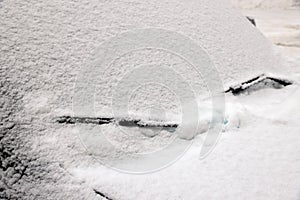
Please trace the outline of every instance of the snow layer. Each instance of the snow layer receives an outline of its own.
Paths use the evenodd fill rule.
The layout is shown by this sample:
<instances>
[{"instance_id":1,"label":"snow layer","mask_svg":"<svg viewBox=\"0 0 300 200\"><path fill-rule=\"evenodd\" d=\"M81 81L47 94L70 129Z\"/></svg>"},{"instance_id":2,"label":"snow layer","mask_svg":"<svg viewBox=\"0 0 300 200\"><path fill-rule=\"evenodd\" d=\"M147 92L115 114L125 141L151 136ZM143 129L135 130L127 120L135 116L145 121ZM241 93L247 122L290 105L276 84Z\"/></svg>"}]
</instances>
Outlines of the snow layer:
<instances>
[{"instance_id":1,"label":"snow layer","mask_svg":"<svg viewBox=\"0 0 300 200\"><path fill-rule=\"evenodd\" d=\"M208 1L191 1L187 2L175 1L153 1L145 3L136 1L107 1L103 2L93 1L53 1L49 2L3 1L1 11L1 43L3 44L1 61L8 69L20 71L24 70L29 71L28 75L23 73L19 79L39 76L43 82L36 88L42 88L37 92L39 96L54 96L47 101L53 106L55 110L68 112L72 109L70 101L72 97L73 84L77 73L93 60L93 56L97 55L97 47L104 41L125 31L140 28L153 27L165 29L182 34L190 38L207 52L219 72L225 88L232 84L245 80L262 73L271 72L281 74L280 59L269 42L241 15L234 10L229 3L220 0ZM197 94L207 92L204 79L194 72L189 65L180 58L167 52L154 49L130 53L119 59L103 74L99 75L95 97L95 111L97 115L111 115L111 98L113 89L121 78L128 72L137 66L142 66L149 63L172 68L188 83ZM144 93L137 99L132 100L133 111L147 107L152 96L160 96L165 100L161 104L169 110L175 110L179 107L174 97L168 91L162 92L155 87L144 89ZM38 81L31 81L32 84Z\"/></svg>"},{"instance_id":2,"label":"snow layer","mask_svg":"<svg viewBox=\"0 0 300 200\"><path fill-rule=\"evenodd\" d=\"M296 8L300 6L300 1L298 0L231 0L232 3L239 8L244 9L252 9L256 8L263 9L287 9Z\"/></svg>"},{"instance_id":3,"label":"snow layer","mask_svg":"<svg viewBox=\"0 0 300 200\"><path fill-rule=\"evenodd\" d=\"M253 131L251 127L245 130L246 134L231 140L235 135L228 134L228 138L219 149L216 154L206 161L209 164L203 166L197 161L198 148L190 154L193 158L181 161L178 168L152 175L148 178L120 175L102 166L88 155L76 133L77 128L53 123L52 119L63 114L72 114L72 98L76 76L84 66L92 60L100 43L127 30L148 27L153 27L167 29L187 36L200 46L204 48L219 71L225 87L248 79L259 74L267 72L282 74L281 60L268 40L228 3L223 0L183 1L157 1L145 2L134 0L100 1L92 0L74 1L43 1L5 0L0 2L0 34L1 98L1 199L96 199L92 186L121 199L145 199L192 198L191 193L197 199L202 193L204 197L223 197L231 199L237 195L244 197L257 195L262 198L275 196L287 198L296 196L299 177L297 160L298 150L296 128L291 130L291 137L287 137L283 130L279 136L270 141L277 126L261 132L267 134L258 139L261 130ZM122 58L104 76L104 82L100 82L96 97L99 114L110 114L109 103L112 85L130 68L132 62L139 65L150 62L173 66L198 91L203 91L203 83L201 77L196 76L181 59L157 50L147 50L139 52L135 52ZM149 102L143 100L149 94L165 94L163 99L170 110L178 111L178 101L168 91L158 93L157 86L150 86L149 90L144 90L146 94L136 97L136 101ZM244 109L241 105L232 111L228 118L237 123ZM277 154L273 146L281 142L288 143L288 147ZM88 168L97 165L96 170L100 169L100 177ZM266 190L256 187L262 183L267 186ZM285 166L294 161L293 166L284 171ZM270 179L276 175L285 181ZM284 183L290 180L286 189ZM232 180L242 179L242 183ZM249 193L243 192L251 187ZM137 102L131 106L137 108ZM290 152L291 157L284 158ZM83 181L79 181L75 178L80 177ZM169 181L176 176L176 181ZM209 182L215 186L209 187ZM215 192L214 188L222 192ZM260 139L268 143L260 142ZM162 144L160 139L158 145Z\"/></svg>"}]
</instances>

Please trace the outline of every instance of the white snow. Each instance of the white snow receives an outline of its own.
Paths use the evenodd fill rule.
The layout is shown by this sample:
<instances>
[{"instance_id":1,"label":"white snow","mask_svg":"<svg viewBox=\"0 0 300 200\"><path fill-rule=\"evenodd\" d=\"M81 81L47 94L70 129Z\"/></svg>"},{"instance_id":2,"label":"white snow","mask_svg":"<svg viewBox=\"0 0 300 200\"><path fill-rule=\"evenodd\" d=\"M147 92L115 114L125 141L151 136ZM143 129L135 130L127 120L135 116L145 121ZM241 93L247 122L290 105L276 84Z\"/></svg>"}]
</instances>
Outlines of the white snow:
<instances>
[{"instance_id":1,"label":"white snow","mask_svg":"<svg viewBox=\"0 0 300 200\"><path fill-rule=\"evenodd\" d=\"M14 187L20 188L29 194L37 194L39 190L48 191L46 198L56 198L61 193L66 193L66 197L77 198L77 194L73 194L75 188L82 189L80 198L85 199L94 193L92 187L113 199L126 200L196 199L300 199L300 154L299 99L300 63L298 10L288 11L244 11L257 19L258 29L251 24L247 19L225 0L193 0L189 1L169 0L138 1L134 0L99 1L93 0L71 1L30 1L16 0L1 2L0 19L1 66L5 66L9 78L25 88L26 94L24 98L20 126L25 126L30 135L20 135L18 139L28 137L33 144L34 155L43 159L53 167L65 171L65 175L57 174L57 184L41 177L42 184L28 183L24 181ZM121 79L137 67L154 66L161 69L153 68L142 75L145 79L158 72L156 78L163 83L168 83L173 87L165 87L161 84L145 84L131 91L128 106L129 113L142 118L148 124L161 122L178 123L182 118L181 112L183 107L192 113L199 113L199 129L194 133L196 118L188 118L186 130L193 130L181 133L164 130L156 133L157 129L143 129L135 127L122 127L112 123L100 126L86 124L82 125L63 125L53 123L53 118L61 114L79 114L72 107L77 80L82 71L99 54L99 45L120 34L151 27L159 28L183 35L192 40L194 44L201 46L218 70L224 89L264 73L268 73L293 80L294 84L279 90L271 89L262 89L247 95L234 96L229 93L225 95L225 114L224 122L218 142L213 152L200 161L199 155L209 129L213 125L209 92L203 76L196 73L192 66L176 53L162 49L148 48L137 51L131 51L115 60L103 73L97 75L92 85L96 88L86 88L79 94L90 102L94 99L92 106L94 112L89 116L109 116L113 115L112 102L113 90ZM103 161L118 166L128 166L134 163L137 169L161 167L157 172L137 175L123 173L104 166ZM253 1L240 1L243 7L282 7L283 1ZM163 149L170 144L174 145L153 163L138 156ZM197 94L194 100L198 103L196 107L188 101L181 102L177 94L169 89L174 88L182 92L183 99L193 91ZM174 76L164 77L162 72L169 69L178 78L185 80L183 84L174 84ZM169 160L168 166L156 166L163 159ZM291 7L294 1L285 1L283 7ZM171 157L174 152L181 153L177 160ZM273 24L275 18L279 18L279 29ZM90 77L82 75L82 82L88 82ZM277 47L262 34L260 30L281 48ZM18 151L28 152L27 148L18 147ZM84 95L94 89L95 95ZM179 52L185 48L183 44L177 48ZM188 84L192 90L181 89ZM133 81L140 81L141 77L136 77ZM279 55L283 51L284 59Z\"/></svg>"},{"instance_id":2,"label":"white snow","mask_svg":"<svg viewBox=\"0 0 300 200\"><path fill-rule=\"evenodd\" d=\"M297 8L297 6L300 6L300 1L298 0L231 0L232 3L239 8L244 9L280 9L280 10L284 9L288 9Z\"/></svg>"},{"instance_id":3,"label":"white snow","mask_svg":"<svg viewBox=\"0 0 300 200\"><path fill-rule=\"evenodd\" d=\"M214 151L203 160L199 160L199 153L205 134L199 135L190 149L180 160L164 170L151 174L137 175L123 174L97 164L79 168L70 169L73 175L89 183L92 187L102 191L114 198L123 200L134 199L190 199L263 199L299 199L300 195L300 131L300 106L299 102L300 96L299 84L300 78L299 74L300 56L298 49L278 47L283 53L288 61L285 65L285 70L294 74L287 76L296 83L283 89L277 90L268 88L253 92L249 95L234 96L226 94L226 105L225 124L222 135ZM263 23L270 24L258 17L262 16L272 21L274 13L265 13L252 11L258 22L258 27L266 30ZM199 110L204 111L212 106L204 102L199 103ZM285 17L290 20L282 20L282 24L293 22L293 15L288 17L286 12ZM209 120L211 113L207 112L201 120ZM278 31L274 28L263 33L270 36L273 30Z\"/></svg>"},{"instance_id":4,"label":"white snow","mask_svg":"<svg viewBox=\"0 0 300 200\"><path fill-rule=\"evenodd\" d=\"M249 96L228 97L230 104L226 106L229 125L223 133L213 153L203 160L199 160L199 153L203 135L198 136L194 144L182 158L171 166L158 172L140 175L123 174L97 164L84 167L69 169L74 176L86 181L92 187L111 195L115 199L184 199L237 199L289 199L299 199L300 173L299 167L300 163L299 156L300 150L299 129L300 109L299 100L300 91L298 85L285 88L283 92L279 90L269 89L256 92Z\"/></svg>"}]
</instances>

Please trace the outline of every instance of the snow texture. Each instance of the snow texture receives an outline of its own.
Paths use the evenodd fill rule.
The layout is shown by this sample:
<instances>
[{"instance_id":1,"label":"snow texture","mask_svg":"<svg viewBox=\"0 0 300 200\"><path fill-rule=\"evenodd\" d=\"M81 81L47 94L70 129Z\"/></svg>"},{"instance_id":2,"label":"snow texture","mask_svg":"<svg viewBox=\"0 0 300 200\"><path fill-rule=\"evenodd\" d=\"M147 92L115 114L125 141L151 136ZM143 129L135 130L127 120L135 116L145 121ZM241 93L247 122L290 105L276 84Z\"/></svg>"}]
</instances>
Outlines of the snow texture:
<instances>
[{"instance_id":1,"label":"snow texture","mask_svg":"<svg viewBox=\"0 0 300 200\"><path fill-rule=\"evenodd\" d=\"M208 198L220 197L230 199L237 196L246 199L248 193L240 194L250 188L249 193L260 195L260 199L272 197L272 192L282 199L292 198L297 190L299 175L294 173L299 165L297 162L289 171L281 171L286 163L292 163L297 156L298 151L294 152L293 156L281 163L272 153L273 143L263 144L246 134L237 140L226 139L216 155L211 157L204 166L194 165L190 160L177 169L163 172L163 176L156 174L149 178L118 175L101 166L95 170L100 173L101 179L87 167L100 164L87 154L79 139L74 125L65 125L53 123L53 118L64 115L72 115L72 100L74 84L81 67L90 62L97 53L97 48L102 42L127 30L149 27L163 28L188 36L197 44L205 49L218 70L225 88L266 72L282 75L286 72L281 67L282 61L274 47L268 40L226 1L222 0L183 1L175 0L168 1L156 0L150 2L133 0L100 1L92 0L72 1L55 0L51 1L5 0L0 2L0 67L1 89L0 181L0 199L101 199L91 187L97 187L97 191L119 199L192 199L190 194L195 194L195 199L199 199L199 193L195 193L200 187ZM167 53L152 49L132 53L116 61L116 65L103 75L103 81L97 85L96 106L100 114L112 114L109 105L112 87L123 74L131 70L130 66L142 65L146 63L159 63L172 67L188 81L196 91L203 91L203 80L195 74L183 60ZM158 92L157 86L150 86L132 103L133 109L141 109L145 105L136 103L140 101L148 103L148 94L160 94L167 108L178 112L178 101L169 91ZM275 187L267 186L267 192L257 189L256 185L269 185L270 179L266 175L270 168L272 173L281 175L284 179L281 184L277 179ZM166 133L152 139L153 147L166 144L171 136ZM231 157L238 153L234 150L248 148L238 154L237 165L225 165L223 169L214 168L230 161ZM282 141L275 139L274 143L289 143L289 149L295 147L298 138L294 135L295 139L286 138ZM270 165L264 162L254 166L265 154L271 156ZM272 138L272 130L266 130L267 134L262 139ZM114 133L115 127L107 126L108 133ZM258 154L252 155L253 151L263 151L263 155ZM241 179L242 183L233 182L229 179ZM232 113L239 113L245 108L238 108ZM139 146L132 146L133 150L141 150ZM284 182L289 182L290 187L285 188ZM171 181L175 173L177 177L176 181ZM246 177L240 175L244 172L250 175ZM247 179L253 175L253 182ZM159 190L167 185L169 189ZM178 190L178 185L186 185ZM226 143L232 148L226 149ZM286 154L279 154L281 159ZM250 128L245 132L252 133ZM208 179L211 175L216 179ZM237 127L238 121L232 127ZM202 182L196 182L203 177ZM230 189L235 185L235 191ZM261 181L260 176L266 177ZM209 187L213 183L216 187ZM215 193L216 189L222 192ZM279 194L280 189L285 191Z\"/></svg>"},{"instance_id":2,"label":"snow texture","mask_svg":"<svg viewBox=\"0 0 300 200\"><path fill-rule=\"evenodd\" d=\"M294 8L299 9L300 5L300 1L298 0L231 0L232 3L239 8L244 9L296 9Z\"/></svg>"}]
</instances>

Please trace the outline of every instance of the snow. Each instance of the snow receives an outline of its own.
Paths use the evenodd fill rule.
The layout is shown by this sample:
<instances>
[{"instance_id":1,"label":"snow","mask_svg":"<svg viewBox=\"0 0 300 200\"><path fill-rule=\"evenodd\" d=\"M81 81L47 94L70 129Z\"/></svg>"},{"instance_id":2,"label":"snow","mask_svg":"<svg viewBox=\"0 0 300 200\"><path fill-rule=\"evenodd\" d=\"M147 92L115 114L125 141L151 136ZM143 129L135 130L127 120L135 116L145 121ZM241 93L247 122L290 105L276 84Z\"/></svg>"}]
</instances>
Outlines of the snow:
<instances>
[{"instance_id":1,"label":"snow","mask_svg":"<svg viewBox=\"0 0 300 200\"><path fill-rule=\"evenodd\" d=\"M268 89L255 92L250 95L240 96L229 96L227 101L231 102L226 107L229 124L235 124L226 128L213 152L203 160L199 160L201 138L197 138L195 143L181 159L169 167L158 172L140 175L124 174L97 164L84 167L69 169L74 176L86 181L92 187L105 193L116 199L217 199L236 199L237 195L241 199L299 199L300 172L299 167L300 163L299 158L300 149L299 134L299 97L300 93L299 85L293 85L280 90Z\"/></svg>"},{"instance_id":2,"label":"snow","mask_svg":"<svg viewBox=\"0 0 300 200\"><path fill-rule=\"evenodd\" d=\"M175 0L143 2L135 0L99 1L94 0L72 1L0 1L0 41L1 87L1 108L5 133L1 134L1 148L6 153L0 156L4 166L0 170L2 183L0 193L2 199L101 199L92 189L99 191L109 198L123 200L144 199L299 199L300 174L299 105L300 57L297 38L299 11L244 11L257 19L258 29L253 26L245 17L226 1L216 0L191 1L187 2ZM156 76L161 83L170 83L170 88L159 84L143 85L133 90L128 106L130 112L142 117L154 124L158 121L177 122L181 120L182 107L199 115L199 128L197 132L189 131L181 133L165 130L161 131L131 127L120 127L113 123L100 126L87 124L75 125L56 124L52 120L59 116L75 114L72 105L78 77L88 64L99 56L99 47L103 42L133 30L148 30L154 27L180 34L202 48L204 57L209 58L218 71L224 89L264 73L293 80L294 84L279 90L271 89L262 89L247 95L234 96L229 93L225 96L225 114L220 136L214 150L204 158L200 159L200 151L208 135L207 131L214 127L211 110L212 105L203 74L197 74L192 66L175 52L149 48L130 52L118 58L101 74L95 78L95 99L92 116L112 115L111 100L113 89L123 77L137 67L153 66L164 67L162 71L150 69L144 76L162 73L168 70L185 80L184 84L172 85L175 76ZM195 118L186 118L186 130L195 130ZM138 172L156 169L156 173L132 174L132 164ZM166 148L163 155L146 157L142 156ZM196 108L190 100L191 91L196 91ZM274 20L280 12L279 28L274 29ZM173 47L178 47L179 52L184 53L185 44L180 45L175 42ZM285 44L276 48L259 30L276 43ZM84 90L82 96L91 101L88 91ZM181 97L169 89L178 88ZM89 82L89 76L83 76L83 81ZM188 84L193 90L183 89ZM117 169L109 168L108 163ZM129 170L121 172L122 167ZM160 37L168 41L169 37ZM284 60L280 55L282 51Z\"/></svg>"},{"instance_id":3,"label":"snow","mask_svg":"<svg viewBox=\"0 0 300 200\"><path fill-rule=\"evenodd\" d=\"M124 174L96 164L70 170L73 175L88 182L92 186L116 199L220 199L275 199L300 199L300 162L299 157L300 153L299 126L300 113L299 66L300 56L298 48L288 47L278 47L286 58L285 69L293 74L286 76L296 83L279 90L267 88L252 92L248 95L233 96L229 94L226 95L226 105L225 124L222 135L214 151L203 160L199 160L199 149L205 137L203 134L198 136L188 152L177 162L167 168L155 173L139 175ZM278 28L268 29L263 25L271 26L268 22L274 22L274 16L276 12L250 11L258 20L258 27L262 29L267 36L272 35L273 31L278 31ZM289 16L284 12L287 21L280 19L282 25L293 22L296 13ZM203 111L210 106L201 101L199 110ZM206 119L210 119L209 115Z\"/></svg>"},{"instance_id":4,"label":"snow","mask_svg":"<svg viewBox=\"0 0 300 200\"><path fill-rule=\"evenodd\" d=\"M297 8L297 6L300 6L300 1L298 0L231 0L232 3L239 8L244 9L277 9L277 10Z\"/></svg>"}]
</instances>

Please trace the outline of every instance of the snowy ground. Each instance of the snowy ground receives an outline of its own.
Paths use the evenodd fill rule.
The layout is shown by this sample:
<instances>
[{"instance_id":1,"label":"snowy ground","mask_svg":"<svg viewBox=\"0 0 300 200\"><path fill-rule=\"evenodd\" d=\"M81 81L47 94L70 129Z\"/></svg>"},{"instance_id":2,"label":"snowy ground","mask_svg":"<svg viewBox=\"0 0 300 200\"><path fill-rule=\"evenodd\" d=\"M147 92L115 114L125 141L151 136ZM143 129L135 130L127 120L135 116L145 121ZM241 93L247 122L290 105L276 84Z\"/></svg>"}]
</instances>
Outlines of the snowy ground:
<instances>
[{"instance_id":1,"label":"snowy ground","mask_svg":"<svg viewBox=\"0 0 300 200\"><path fill-rule=\"evenodd\" d=\"M246 10L242 12L246 15L254 17L257 23L257 27L271 40L278 45L283 54L288 57L292 57L299 58L300 50L299 51L300 43L300 30L299 21L300 9L293 9L291 10L268 10ZM294 58L289 58L292 59Z\"/></svg>"},{"instance_id":2,"label":"snowy ground","mask_svg":"<svg viewBox=\"0 0 300 200\"><path fill-rule=\"evenodd\" d=\"M204 160L199 160L199 148L197 141L182 158L171 166L159 172L141 175L132 175L120 173L97 164L68 169L72 174L112 199L126 200L137 199L149 200L156 199L177 199L265 199L289 199L300 200L300 104L300 90L299 86L300 78L300 50L299 46L300 36L300 13L297 9L293 11L244 11L245 15L253 16L256 20L258 28L275 43L279 44L278 48L286 58L286 70L292 75L288 78L296 83L279 90L271 89L263 89L252 93L248 95L234 96L230 94L226 94L227 116L230 124L223 133L214 151Z\"/></svg>"}]
</instances>

